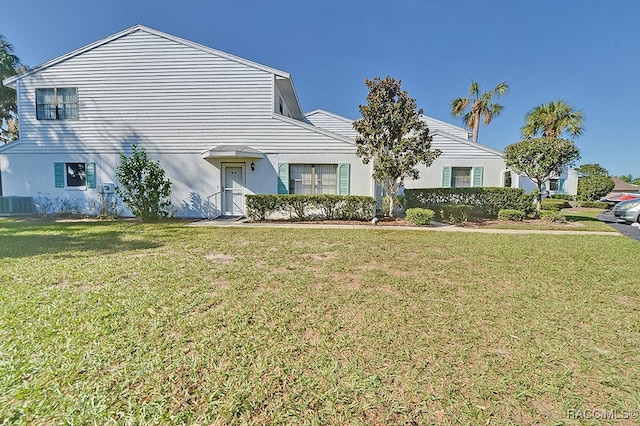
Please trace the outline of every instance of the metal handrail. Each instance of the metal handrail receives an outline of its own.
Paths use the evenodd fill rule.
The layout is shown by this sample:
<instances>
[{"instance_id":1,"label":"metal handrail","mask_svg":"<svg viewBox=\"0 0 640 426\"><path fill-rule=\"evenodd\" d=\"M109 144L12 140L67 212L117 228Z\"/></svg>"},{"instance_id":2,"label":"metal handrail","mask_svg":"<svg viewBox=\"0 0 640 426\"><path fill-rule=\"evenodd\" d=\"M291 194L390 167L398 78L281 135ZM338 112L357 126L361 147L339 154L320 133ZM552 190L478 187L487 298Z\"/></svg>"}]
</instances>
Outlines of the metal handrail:
<instances>
[{"instance_id":1,"label":"metal handrail","mask_svg":"<svg viewBox=\"0 0 640 426\"><path fill-rule=\"evenodd\" d=\"M218 191L206 197L207 203L207 217L210 221L212 218L212 212L211 203L210 201L211 197L217 196L217 195L222 193L222 191ZM216 206L216 204L215 203L214 206L214 210Z\"/></svg>"}]
</instances>

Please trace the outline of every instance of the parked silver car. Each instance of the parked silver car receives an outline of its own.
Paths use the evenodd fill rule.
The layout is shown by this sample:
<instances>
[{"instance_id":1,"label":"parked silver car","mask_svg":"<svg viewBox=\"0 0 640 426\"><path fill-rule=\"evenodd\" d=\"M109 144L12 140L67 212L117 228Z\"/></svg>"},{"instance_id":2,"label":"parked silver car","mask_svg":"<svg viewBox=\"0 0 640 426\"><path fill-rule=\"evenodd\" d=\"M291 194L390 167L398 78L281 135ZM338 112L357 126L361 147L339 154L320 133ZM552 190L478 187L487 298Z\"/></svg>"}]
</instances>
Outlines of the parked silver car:
<instances>
[{"instance_id":1,"label":"parked silver car","mask_svg":"<svg viewBox=\"0 0 640 426\"><path fill-rule=\"evenodd\" d=\"M640 199L631 199L633 200L623 201L616 204L612 211L617 220L623 221L627 223L631 223L640 222Z\"/></svg>"}]
</instances>

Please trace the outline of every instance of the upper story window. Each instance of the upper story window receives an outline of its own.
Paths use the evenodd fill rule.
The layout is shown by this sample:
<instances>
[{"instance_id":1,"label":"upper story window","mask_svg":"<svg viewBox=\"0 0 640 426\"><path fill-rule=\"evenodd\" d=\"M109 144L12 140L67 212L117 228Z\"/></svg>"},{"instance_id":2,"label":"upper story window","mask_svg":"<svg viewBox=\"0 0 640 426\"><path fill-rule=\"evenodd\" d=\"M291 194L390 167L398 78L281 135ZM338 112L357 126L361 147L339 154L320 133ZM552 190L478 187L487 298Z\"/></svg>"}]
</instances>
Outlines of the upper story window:
<instances>
[{"instance_id":1,"label":"upper story window","mask_svg":"<svg viewBox=\"0 0 640 426\"><path fill-rule=\"evenodd\" d=\"M42 89L36 89L36 112L38 120L61 120L78 119L78 113L77 88L44 88Z\"/></svg>"}]
</instances>

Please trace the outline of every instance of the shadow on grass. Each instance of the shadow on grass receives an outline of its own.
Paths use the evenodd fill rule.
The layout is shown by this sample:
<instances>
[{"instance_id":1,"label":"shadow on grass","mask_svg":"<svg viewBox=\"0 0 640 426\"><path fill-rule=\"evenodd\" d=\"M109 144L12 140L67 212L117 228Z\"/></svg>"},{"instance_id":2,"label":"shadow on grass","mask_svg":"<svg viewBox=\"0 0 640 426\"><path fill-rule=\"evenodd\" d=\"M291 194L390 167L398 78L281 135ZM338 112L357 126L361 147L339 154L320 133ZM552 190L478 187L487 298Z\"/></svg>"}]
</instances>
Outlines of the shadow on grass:
<instances>
[{"instance_id":1,"label":"shadow on grass","mask_svg":"<svg viewBox=\"0 0 640 426\"><path fill-rule=\"evenodd\" d=\"M71 256L93 256L99 254L111 254L127 251L157 248L161 245L136 231L132 231L130 225L116 222L79 222L60 223L41 221L0 221L0 258L20 258L46 254L56 256L66 257Z\"/></svg>"},{"instance_id":2,"label":"shadow on grass","mask_svg":"<svg viewBox=\"0 0 640 426\"><path fill-rule=\"evenodd\" d=\"M567 221L576 222L601 222L597 218L589 216L572 214L567 214L566 217Z\"/></svg>"}]
</instances>

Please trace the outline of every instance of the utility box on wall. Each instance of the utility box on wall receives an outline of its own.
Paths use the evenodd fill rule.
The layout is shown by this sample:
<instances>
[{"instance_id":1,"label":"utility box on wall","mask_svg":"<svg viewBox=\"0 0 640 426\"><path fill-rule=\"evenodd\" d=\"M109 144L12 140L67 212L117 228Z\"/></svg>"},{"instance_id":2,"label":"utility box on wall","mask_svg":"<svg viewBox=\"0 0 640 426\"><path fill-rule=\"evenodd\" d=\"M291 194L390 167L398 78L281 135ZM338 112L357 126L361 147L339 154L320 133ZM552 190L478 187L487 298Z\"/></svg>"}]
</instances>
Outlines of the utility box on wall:
<instances>
[{"instance_id":1,"label":"utility box on wall","mask_svg":"<svg viewBox=\"0 0 640 426\"><path fill-rule=\"evenodd\" d=\"M115 184L110 182L106 182L106 183L101 184L99 188L101 193L106 194L114 194L115 192Z\"/></svg>"}]
</instances>

